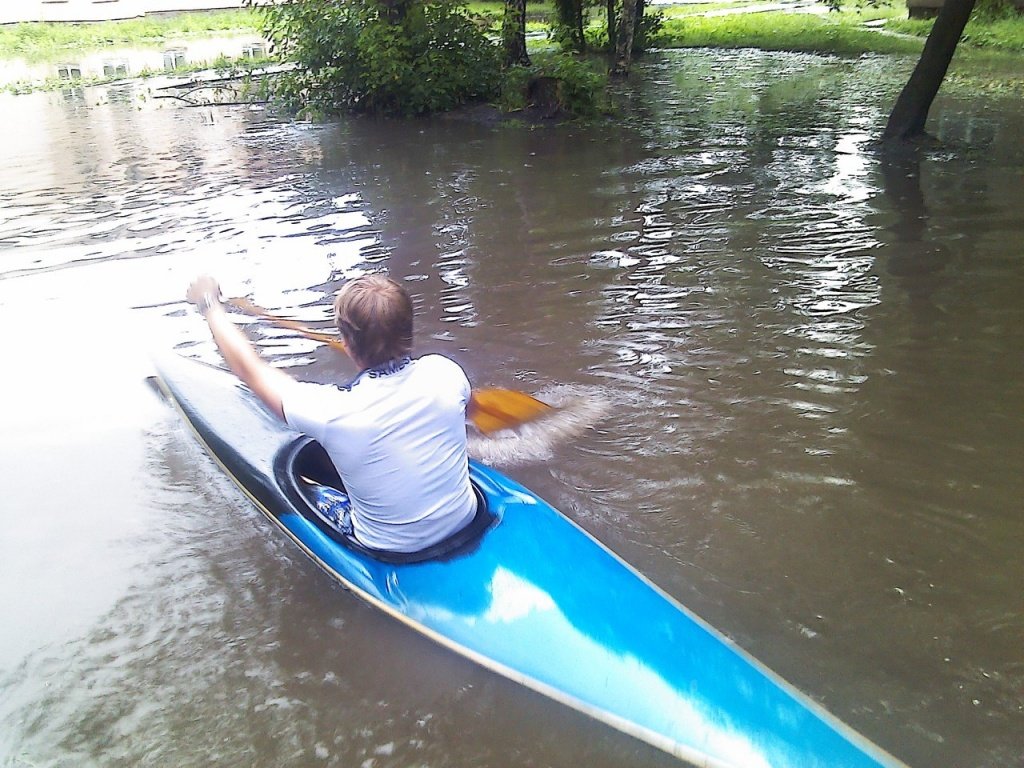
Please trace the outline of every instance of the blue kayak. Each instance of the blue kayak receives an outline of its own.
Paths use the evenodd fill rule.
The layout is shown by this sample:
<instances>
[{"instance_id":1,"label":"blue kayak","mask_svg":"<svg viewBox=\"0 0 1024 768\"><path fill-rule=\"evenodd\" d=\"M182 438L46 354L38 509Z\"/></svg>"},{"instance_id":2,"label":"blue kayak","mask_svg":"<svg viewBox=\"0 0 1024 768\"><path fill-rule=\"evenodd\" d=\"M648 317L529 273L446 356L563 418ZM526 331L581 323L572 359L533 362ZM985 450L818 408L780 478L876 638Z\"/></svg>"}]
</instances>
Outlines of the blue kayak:
<instances>
[{"instance_id":1,"label":"blue kayak","mask_svg":"<svg viewBox=\"0 0 1024 768\"><path fill-rule=\"evenodd\" d=\"M903 764L843 724L664 593L545 501L494 469L471 461L471 478L483 503L472 526L444 547L403 561L359 548L329 528L314 511L305 488L309 480L337 483L320 445L280 422L229 372L173 355L158 362L156 382L219 464L257 506L327 572L366 601L433 640L491 670L695 765L707 768L897 768Z\"/></svg>"}]
</instances>

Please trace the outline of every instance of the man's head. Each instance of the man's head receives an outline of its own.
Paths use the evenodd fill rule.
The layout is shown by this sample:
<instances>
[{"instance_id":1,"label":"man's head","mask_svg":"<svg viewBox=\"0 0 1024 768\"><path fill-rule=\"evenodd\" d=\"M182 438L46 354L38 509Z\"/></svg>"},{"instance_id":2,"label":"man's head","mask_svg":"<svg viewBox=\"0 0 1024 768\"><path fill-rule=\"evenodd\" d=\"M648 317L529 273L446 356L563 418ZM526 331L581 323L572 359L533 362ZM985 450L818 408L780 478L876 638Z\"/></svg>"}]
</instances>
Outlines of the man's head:
<instances>
[{"instance_id":1,"label":"man's head","mask_svg":"<svg viewBox=\"0 0 1024 768\"><path fill-rule=\"evenodd\" d=\"M368 275L351 280L340 289L335 300L336 323L353 358L364 367L373 367L409 354L412 348L413 326L413 306L410 296L400 284L382 275Z\"/></svg>"}]
</instances>

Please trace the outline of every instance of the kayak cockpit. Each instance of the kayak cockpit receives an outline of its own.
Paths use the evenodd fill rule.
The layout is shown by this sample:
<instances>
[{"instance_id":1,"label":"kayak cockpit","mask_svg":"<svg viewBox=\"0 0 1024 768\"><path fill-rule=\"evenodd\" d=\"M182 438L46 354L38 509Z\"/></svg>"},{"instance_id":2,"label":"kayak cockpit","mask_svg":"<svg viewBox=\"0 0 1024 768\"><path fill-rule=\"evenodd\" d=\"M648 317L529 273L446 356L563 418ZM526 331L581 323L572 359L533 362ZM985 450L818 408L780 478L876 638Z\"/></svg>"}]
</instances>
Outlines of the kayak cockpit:
<instances>
[{"instance_id":1,"label":"kayak cockpit","mask_svg":"<svg viewBox=\"0 0 1024 768\"><path fill-rule=\"evenodd\" d=\"M321 445L311 438L305 437L298 440L287 450L277 468L277 479L297 512L311 520L329 536L347 548L387 563L414 563L432 560L448 560L473 551L484 534L497 523L497 517L491 512L485 495L475 482L473 488L477 503L476 514L465 526L441 541L415 552L389 552L365 547L350 534L342 533L317 507L315 489L319 486L343 490L344 485L333 463Z\"/></svg>"}]
</instances>

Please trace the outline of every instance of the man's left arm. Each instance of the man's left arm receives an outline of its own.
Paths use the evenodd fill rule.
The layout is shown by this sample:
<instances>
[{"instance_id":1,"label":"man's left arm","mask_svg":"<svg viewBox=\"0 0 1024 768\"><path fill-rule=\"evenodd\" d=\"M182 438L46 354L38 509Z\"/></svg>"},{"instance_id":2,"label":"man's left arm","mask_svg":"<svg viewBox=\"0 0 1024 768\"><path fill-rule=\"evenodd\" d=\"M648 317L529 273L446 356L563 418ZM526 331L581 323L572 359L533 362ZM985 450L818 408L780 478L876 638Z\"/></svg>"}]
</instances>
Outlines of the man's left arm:
<instances>
[{"instance_id":1,"label":"man's left arm","mask_svg":"<svg viewBox=\"0 0 1024 768\"><path fill-rule=\"evenodd\" d=\"M283 400L284 391L294 381L289 375L272 366L261 358L253 344L228 316L221 302L219 285L212 277L204 276L191 283L186 297L195 304L206 320L218 348L232 372L248 386L278 418L284 419Z\"/></svg>"}]
</instances>

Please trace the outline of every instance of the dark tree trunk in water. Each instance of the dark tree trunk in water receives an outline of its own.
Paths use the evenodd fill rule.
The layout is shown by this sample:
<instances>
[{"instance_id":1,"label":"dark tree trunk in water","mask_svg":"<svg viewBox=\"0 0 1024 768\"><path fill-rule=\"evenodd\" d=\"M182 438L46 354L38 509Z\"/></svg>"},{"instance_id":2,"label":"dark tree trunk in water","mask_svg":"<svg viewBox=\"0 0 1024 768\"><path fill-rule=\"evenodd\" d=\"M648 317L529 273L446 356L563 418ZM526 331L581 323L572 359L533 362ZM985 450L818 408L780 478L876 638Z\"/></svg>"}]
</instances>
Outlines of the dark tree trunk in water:
<instances>
[{"instance_id":1,"label":"dark tree trunk in water","mask_svg":"<svg viewBox=\"0 0 1024 768\"><path fill-rule=\"evenodd\" d=\"M891 113L882 140L890 141L909 140L923 135L930 107L942 83L957 45L977 0L945 0L926 42L921 56L908 82L899 96Z\"/></svg>"},{"instance_id":2,"label":"dark tree trunk in water","mask_svg":"<svg viewBox=\"0 0 1024 768\"><path fill-rule=\"evenodd\" d=\"M505 0L505 5L502 26L502 43L504 55L504 65L508 67L518 65L527 66L531 63L527 53L525 33L526 13L526 0Z\"/></svg>"},{"instance_id":3,"label":"dark tree trunk in water","mask_svg":"<svg viewBox=\"0 0 1024 768\"><path fill-rule=\"evenodd\" d=\"M637 19L638 0L623 0L615 55L615 60L610 74L624 76L628 74L631 67L633 43Z\"/></svg>"}]
</instances>

